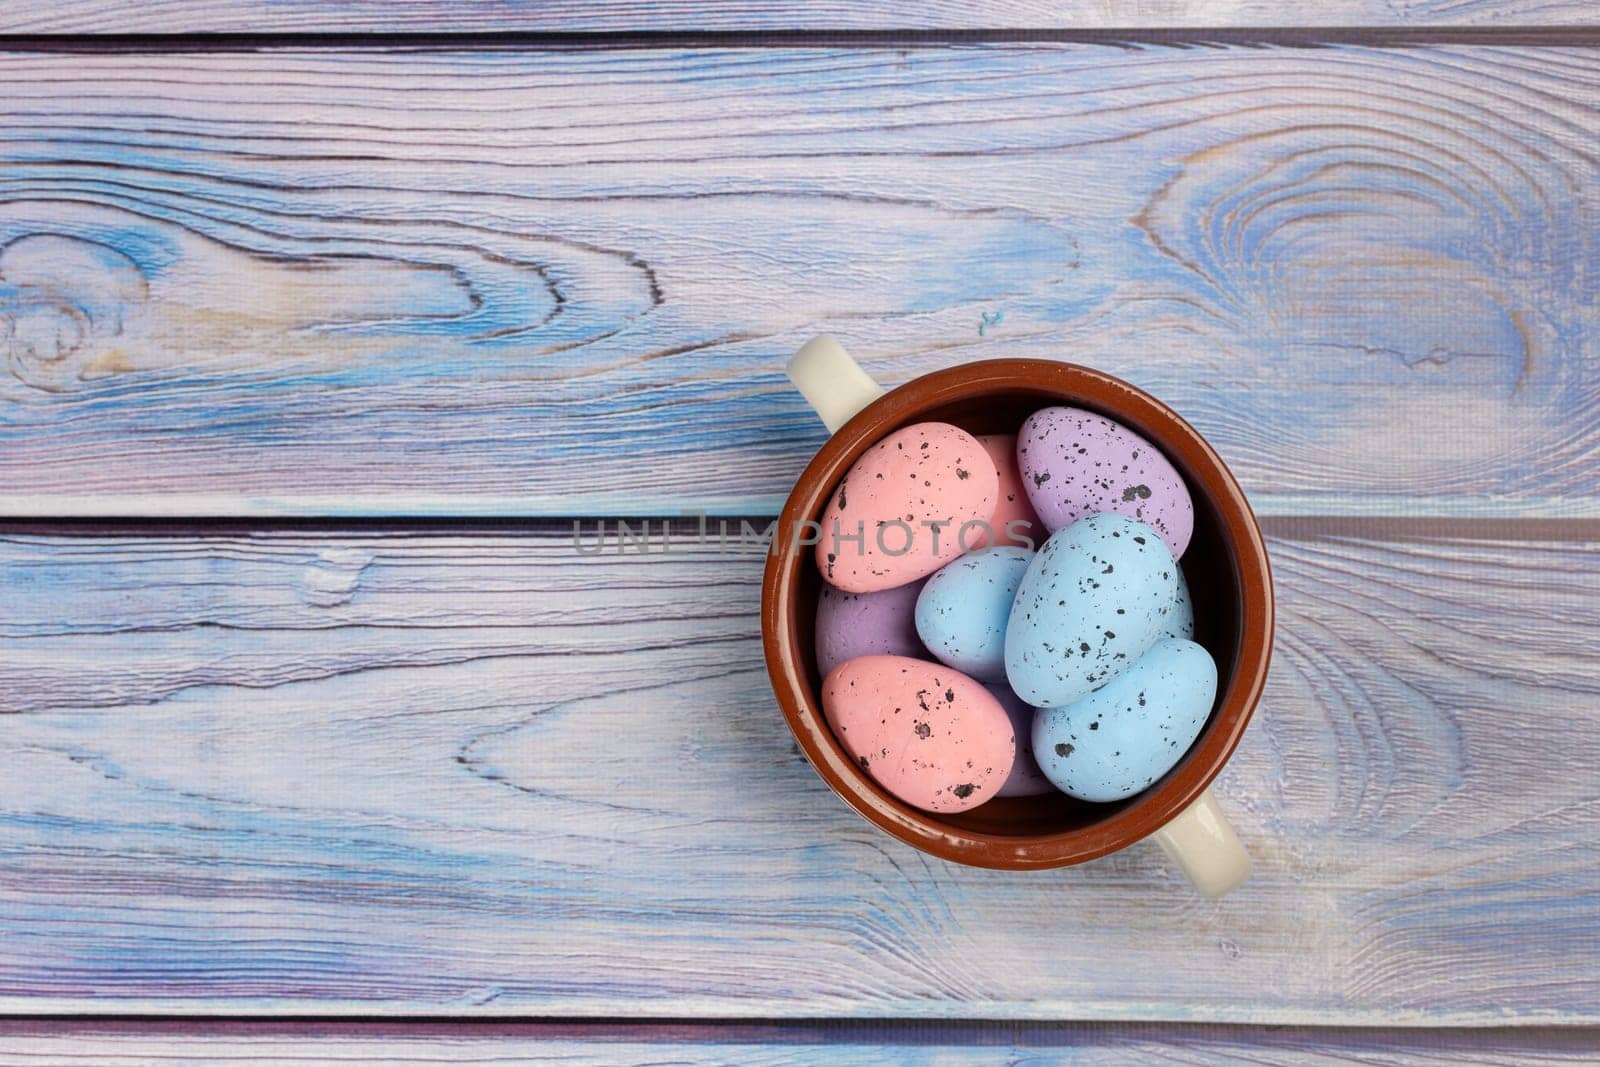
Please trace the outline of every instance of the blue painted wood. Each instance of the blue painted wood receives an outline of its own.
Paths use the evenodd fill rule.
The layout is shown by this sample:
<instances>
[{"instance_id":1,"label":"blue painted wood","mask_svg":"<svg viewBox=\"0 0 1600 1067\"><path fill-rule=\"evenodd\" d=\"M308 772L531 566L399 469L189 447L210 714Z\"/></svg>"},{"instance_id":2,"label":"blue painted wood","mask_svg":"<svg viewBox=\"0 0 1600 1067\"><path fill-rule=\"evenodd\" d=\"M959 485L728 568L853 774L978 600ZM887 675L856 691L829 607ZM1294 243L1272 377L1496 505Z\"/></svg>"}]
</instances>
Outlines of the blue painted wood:
<instances>
[{"instance_id":1,"label":"blue painted wood","mask_svg":"<svg viewBox=\"0 0 1600 1067\"><path fill-rule=\"evenodd\" d=\"M1587 524L1269 523L1280 602L1279 641L1264 703L1216 788L1256 861L1253 881L1220 903L1201 902L1153 845L1065 872L993 872L944 865L880 835L830 794L798 754L769 693L756 634L761 553L733 556L681 544L673 553L577 556L565 528L495 532L8 535L0 546L0 1011L201 1014L1115 1019L1397 1025L1600 1024L1600 717L1600 528Z\"/></svg>"},{"instance_id":2,"label":"blue painted wood","mask_svg":"<svg viewBox=\"0 0 1600 1067\"><path fill-rule=\"evenodd\" d=\"M427 32L484 31L582 32L944 29L1145 27L1418 26L1508 27L1594 25L1595 9L1581 0L1334 0L1295 7L1291 13L1267 0L1137 0L1112 5L1085 0L982 0L978 2L938 0L907 6L876 0L814 2L729 0L643 4L611 0L481 0L469 4L448 0L225 0L151 0L133 7L110 0L12 0L0 10L0 33L127 33L396 31Z\"/></svg>"},{"instance_id":3,"label":"blue painted wood","mask_svg":"<svg viewBox=\"0 0 1600 1067\"><path fill-rule=\"evenodd\" d=\"M1230 460L1263 514L1595 516L1600 498L1595 128L1600 125L1600 57L1584 48L1133 48L1067 46L912 50L720 50L532 53L268 52L243 55L4 56L0 67L0 513L11 515L772 513L823 434L780 373L784 359L815 331L834 331L887 383L979 357L1038 356L1091 362L1150 389L1190 418Z\"/></svg>"},{"instance_id":4,"label":"blue painted wood","mask_svg":"<svg viewBox=\"0 0 1600 1067\"><path fill-rule=\"evenodd\" d=\"M946 1067L1002 1063L1015 1067L1043 1067L1068 1062L1085 1067L1132 1067L1156 1062L1181 1067L1287 1062L1314 1067L1380 1063L1399 1066L1592 1064L1600 1033L1582 1029L1369 1030L1150 1025L935 1024L931 1025L822 1023L779 1025L370 1024L242 1022L39 1023L0 1021L0 1067L32 1067L39 1062L70 1061L78 1067L116 1067L132 1062L158 1067L216 1063L281 1064L313 1062L341 1067L406 1063L573 1065L739 1064L743 1067L810 1066L816 1064L920 1067L933 1061Z\"/></svg>"}]
</instances>

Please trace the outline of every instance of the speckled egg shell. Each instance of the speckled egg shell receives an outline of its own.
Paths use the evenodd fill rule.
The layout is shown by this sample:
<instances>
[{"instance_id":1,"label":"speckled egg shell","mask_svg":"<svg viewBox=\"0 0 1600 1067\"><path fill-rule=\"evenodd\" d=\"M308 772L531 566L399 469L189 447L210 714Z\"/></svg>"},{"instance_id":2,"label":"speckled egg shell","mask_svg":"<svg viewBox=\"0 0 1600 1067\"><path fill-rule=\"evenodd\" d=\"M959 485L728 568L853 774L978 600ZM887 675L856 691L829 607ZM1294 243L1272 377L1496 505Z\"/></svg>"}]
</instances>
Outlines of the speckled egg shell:
<instances>
[{"instance_id":1,"label":"speckled egg shell","mask_svg":"<svg viewBox=\"0 0 1600 1067\"><path fill-rule=\"evenodd\" d=\"M1118 513L1149 524L1161 534L1175 559L1182 556L1193 533L1193 503L1181 476L1166 457L1145 439L1119 423L1089 411L1070 407L1051 407L1036 412L1025 421L1018 435L1018 460L1026 492L1045 527L1053 532L1091 513Z\"/></svg>"},{"instance_id":2,"label":"speckled egg shell","mask_svg":"<svg viewBox=\"0 0 1600 1067\"><path fill-rule=\"evenodd\" d=\"M993 544L1017 546L1035 550L1047 534L1024 488L1017 462L1017 438L1013 434L998 435L980 435L976 438L989 455L996 468L998 478L997 501L993 515L989 518L989 531L974 532L963 547L977 549Z\"/></svg>"},{"instance_id":3,"label":"speckled egg shell","mask_svg":"<svg viewBox=\"0 0 1600 1067\"><path fill-rule=\"evenodd\" d=\"M1175 602L1178 568L1157 533L1145 524L1112 513L1086 517L1054 533L1032 560L1020 584L1007 627L1005 647L1006 674L1013 689L1027 702L1039 707L1065 706L1114 677L1141 656L1156 639Z\"/></svg>"},{"instance_id":4,"label":"speckled egg shell","mask_svg":"<svg viewBox=\"0 0 1600 1067\"><path fill-rule=\"evenodd\" d=\"M1054 786L1039 768L1031 753L1031 736L1035 709L1023 701L1005 683L986 683L985 686L1001 705L1010 719L1017 746L1016 756L1010 773L996 792L1001 797L1039 795L1053 791Z\"/></svg>"},{"instance_id":5,"label":"speckled egg shell","mask_svg":"<svg viewBox=\"0 0 1600 1067\"><path fill-rule=\"evenodd\" d=\"M1189 641L1162 639L1113 681L1066 707L1039 710L1033 723L1032 746L1042 772L1062 791L1083 800L1105 802L1124 799L1145 790L1175 766L1198 737L1212 710L1217 688L1217 672L1211 657L1201 646Z\"/></svg>"},{"instance_id":6,"label":"speckled egg shell","mask_svg":"<svg viewBox=\"0 0 1600 1067\"><path fill-rule=\"evenodd\" d=\"M935 658L983 682L1005 679L1005 633L1016 591L1034 553L1019 547L1001 546L970 553L952 561L928 578L915 605L915 628L923 644Z\"/></svg>"},{"instance_id":7,"label":"speckled egg shell","mask_svg":"<svg viewBox=\"0 0 1600 1067\"><path fill-rule=\"evenodd\" d=\"M903 586L871 593L848 594L824 583L819 596L815 628L815 649L819 674L826 675L846 660L860 656L879 654L924 658L926 651L917 633L915 622L915 607L924 582L918 581Z\"/></svg>"},{"instance_id":8,"label":"speckled egg shell","mask_svg":"<svg viewBox=\"0 0 1600 1067\"><path fill-rule=\"evenodd\" d=\"M971 809L992 798L1009 776L1015 756L1016 741L1010 719L996 698L983 685L944 665L896 656L865 656L844 662L824 679L822 697L825 716L845 751L881 786L903 802L923 810L948 814Z\"/></svg>"},{"instance_id":9,"label":"speckled egg shell","mask_svg":"<svg viewBox=\"0 0 1600 1067\"><path fill-rule=\"evenodd\" d=\"M1177 574L1177 589L1174 603L1159 631L1159 637L1187 640L1192 640L1195 632L1195 616L1191 592L1184 571L1179 567Z\"/></svg>"},{"instance_id":10,"label":"speckled egg shell","mask_svg":"<svg viewBox=\"0 0 1600 1067\"><path fill-rule=\"evenodd\" d=\"M839 483L824 512L815 556L826 581L845 592L862 593L897 587L926 576L960 554L959 531L967 521L987 521L993 513L999 479L988 454L970 434L950 424L925 421L891 433L863 454ZM931 528L926 523L943 523L943 527ZM850 541L859 533L863 542Z\"/></svg>"}]
</instances>

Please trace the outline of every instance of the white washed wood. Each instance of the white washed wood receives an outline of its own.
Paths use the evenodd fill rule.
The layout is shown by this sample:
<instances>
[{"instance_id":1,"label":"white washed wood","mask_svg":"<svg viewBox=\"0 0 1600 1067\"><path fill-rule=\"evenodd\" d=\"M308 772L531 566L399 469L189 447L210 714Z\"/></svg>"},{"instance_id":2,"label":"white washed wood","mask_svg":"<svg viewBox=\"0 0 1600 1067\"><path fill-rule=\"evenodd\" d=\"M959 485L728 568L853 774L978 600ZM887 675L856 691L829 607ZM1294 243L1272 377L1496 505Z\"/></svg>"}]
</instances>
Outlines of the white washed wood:
<instances>
[{"instance_id":1,"label":"white washed wood","mask_svg":"<svg viewBox=\"0 0 1600 1067\"><path fill-rule=\"evenodd\" d=\"M457 54L390 52L0 57L0 350L0 514L510 514L773 513L822 432L781 374L782 361L817 330L837 333L886 383L978 357L1031 355L1089 361L1156 391L1218 444L1266 514L1600 515L1600 302L1596 298L1600 51L1549 48L1130 49L1062 46L841 51L784 49ZM979 336L984 313L1005 317Z\"/></svg>"},{"instance_id":2,"label":"white washed wood","mask_svg":"<svg viewBox=\"0 0 1600 1067\"><path fill-rule=\"evenodd\" d=\"M34 1067L41 1062L69 1061L76 1067L242 1063L258 1067L318 1065L434 1064L497 1065L589 1064L610 1067L735 1063L747 1067L939 1064L943 1067L1004 1063L1009 1067L1044 1067L1068 1062L1079 1067L1210 1067L1242 1063L1291 1063L1313 1067L1383 1064L1389 1067L1441 1067L1492 1062L1498 1065L1591 1064L1599 1037L1591 1030L1505 1029L1442 1031L1395 1029L1382 1031L1132 1024L1059 1026L1000 1024L959 1026L723 1025L714 1026L422 1025L392 1029L380 1026L207 1024L0 1023L0 1067Z\"/></svg>"},{"instance_id":3,"label":"white washed wood","mask_svg":"<svg viewBox=\"0 0 1600 1067\"><path fill-rule=\"evenodd\" d=\"M133 6L113 0L10 0L0 11L0 33L382 32L528 31L545 32L608 31L617 32L666 31L1053 28L1324 26L1510 26L1595 24L1595 7L1579 0L1338 0L1287 7L1264 0L984 0L972 3L944 0L908 5L883 0L755 3L738 0L643 4L611 0L487 0L404 0L148 0Z\"/></svg>"},{"instance_id":4,"label":"white washed wood","mask_svg":"<svg viewBox=\"0 0 1600 1067\"><path fill-rule=\"evenodd\" d=\"M1600 1022L1600 652L1600 537L1551 541L1291 528L1272 540L1282 611L1277 656L1262 711L1217 786L1257 863L1254 881L1219 904L1199 901L1152 846L1066 872L1002 873L947 866L885 838L845 809L800 759L772 703L755 631L760 561L708 554L577 558L564 535L9 537L0 543L0 692L11 715L0 717L0 1009L12 1011L690 1016L955 1017L1365 1023Z\"/></svg>"}]
</instances>

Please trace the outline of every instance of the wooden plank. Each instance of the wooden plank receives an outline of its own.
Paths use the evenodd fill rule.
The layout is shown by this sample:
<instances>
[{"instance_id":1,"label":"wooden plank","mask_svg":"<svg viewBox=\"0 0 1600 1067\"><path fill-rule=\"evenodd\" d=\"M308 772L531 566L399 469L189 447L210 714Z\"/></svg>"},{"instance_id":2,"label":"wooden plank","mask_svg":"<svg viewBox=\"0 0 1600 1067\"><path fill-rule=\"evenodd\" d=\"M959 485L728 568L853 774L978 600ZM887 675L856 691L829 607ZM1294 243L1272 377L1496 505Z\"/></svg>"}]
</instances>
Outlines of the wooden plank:
<instances>
[{"instance_id":1,"label":"wooden plank","mask_svg":"<svg viewBox=\"0 0 1600 1067\"><path fill-rule=\"evenodd\" d=\"M773 513L823 431L780 374L785 357L816 331L836 332L891 384L948 364L999 355L1078 359L1128 377L1173 403L1220 447L1266 514L1600 515L1600 323L1596 148L1600 52L1579 49L1039 47L910 49L429 53L409 51L0 57L0 357L0 514L31 515Z\"/></svg>"},{"instance_id":2,"label":"wooden plank","mask_svg":"<svg viewBox=\"0 0 1600 1067\"><path fill-rule=\"evenodd\" d=\"M693 1017L953 1017L1357 1024L1600 1023L1600 662L1600 530L1592 523L1530 530L1295 522L1271 531L1282 619L1264 707L1217 786L1257 864L1253 881L1220 903L1200 901L1154 847L1138 847L1068 872L1003 873L947 866L884 837L844 808L804 763L773 706L756 635L760 559L681 544L670 553L576 556L567 531L307 534L214 532L197 537L11 535L0 542L0 708L0 1006L7 1012Z\"/></svg>"},{"instance_id":3,"label":"wooden plank","mask_svg":"<svg viewBox=\"0 0 1600 1067\"><path fill-rule=\"evenodd\" d=\"M873 0L822 3L707 0L694 4L511 0L467 4L441 0L247 0L154 0L131 7L111 0L11 0L0 12L0 32L28 34L399 32L695 32L814 30L979 30L1003 27L1063 29L1146 27L1437 26L1497 27L1594 25L1595 9L1581 0L1334 0L1289 11L1266 0L1134 0L1114 5L1087 0L986 0L970 3L942 0L908 6Z\"/></svg>"},{"instance_id":4,"label":"wooden plank","mask_svg":"<svg viewBox=\"0 0 1600 1067\"><path fill-rule=\"evenodd\" d=\"M1444 1067L1448 1065L1593 1064L1600 1034L1581 1029L1388 1030L1232 1027L1194 1025L894 1024L681 1025L461 1024L368 1024L192 1021L128 1023L0 1021L0 1067L33 1067L40 1062L71 1062L77 1067L235 1063L266 1067L314 1064L604 1065L739 1064L748 1067L887 1065L1054 1065L1067 1061L1082 1067L1142 1067L1153 1062L1180 1067L1291 1062L1309 1067L1337 1067L1381 1063L1395 1067Z\"/></svg>"}]
</instances>

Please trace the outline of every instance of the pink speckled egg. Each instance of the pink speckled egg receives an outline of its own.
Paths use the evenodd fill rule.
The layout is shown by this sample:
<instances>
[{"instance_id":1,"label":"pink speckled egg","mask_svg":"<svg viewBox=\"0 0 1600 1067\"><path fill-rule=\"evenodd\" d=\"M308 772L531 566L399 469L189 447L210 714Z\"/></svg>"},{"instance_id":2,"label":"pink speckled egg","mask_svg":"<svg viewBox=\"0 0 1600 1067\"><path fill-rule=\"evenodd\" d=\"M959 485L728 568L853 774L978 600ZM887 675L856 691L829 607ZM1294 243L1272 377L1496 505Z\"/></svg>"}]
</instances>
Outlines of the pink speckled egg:
<instances>
[{"instance_id":1,"label":"pink speckled egg","mask_svg":"<svg viewBox=\"0 0 1600 1067\"><path fill-rule=\"evenodd\" d=\"M1048 536L1024 488L1016 456L1017 437L1010 434L995 434L976 437L995 464L998 478L996 507L988 523L994 536L973 537L965 547L976 549L993 545L1011 545L1034 549Z\"/></svg>"},{"instance_id":2,"label":"pink speckled egg","mask_svg":"<svg viewBox=\"0 0 1600 1067\"><path fill-rule=\"evenodd\" d=\"M817 565L828 583L846 592L863 593L898 587L926 576L961 554L960 531L966 522L986 523L993 513L998 491L998 475L988 453L971 434L946 423L924 422L897 430L867 450L838 484L823 514L816 552Z\"/></svg>"},{"instance_id":3,"label":"pink speckled egg","mask_svg":"<svg viewBox=\"0 0 1600 1067\"><path fill-rule=\"evenodd\" d=\"M1124 425L1088 410L1070 407L1051 407L1035 412L1024 423L1018 435L1018 461L1026 492L1045 527L1052 533L1089 514L1114 513L1146 523L1160 534L1175 560L1183 554L1193 533L1193 502L1181 476L1162 452Z\"/></svg>"},{"instance_id":4,"label":"pink speckled egg","mask_svg":"<svg viewBox=\"0 0 1600 1067\"><path fill-rule=\"evenodd\" d=\"M942 664L894 656L864 656L842 663L824 679L822 696L825 716L844 749L880 786L905 803L924 810L945 813L968 810L994 797L1010 775L1018 746L1010 717L993 695L980 683Z\"/></svg>"}]
</instances>

